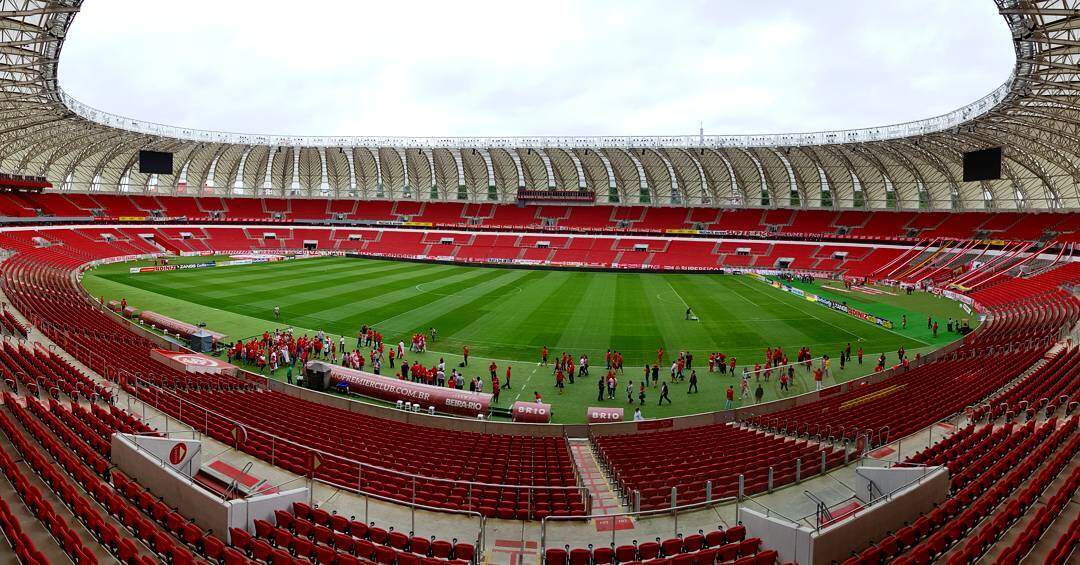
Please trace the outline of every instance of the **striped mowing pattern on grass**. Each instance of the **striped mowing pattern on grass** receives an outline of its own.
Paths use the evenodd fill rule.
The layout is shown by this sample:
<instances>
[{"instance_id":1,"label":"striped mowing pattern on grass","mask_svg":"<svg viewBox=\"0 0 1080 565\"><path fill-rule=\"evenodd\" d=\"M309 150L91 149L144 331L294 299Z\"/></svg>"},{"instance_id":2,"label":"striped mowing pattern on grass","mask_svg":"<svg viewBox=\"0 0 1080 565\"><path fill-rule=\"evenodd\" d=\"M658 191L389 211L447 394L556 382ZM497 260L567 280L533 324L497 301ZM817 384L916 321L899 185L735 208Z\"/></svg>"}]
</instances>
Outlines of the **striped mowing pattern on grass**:
<instances>
[{"instance_id":1,"label":"striped mowing pattern on grass","mask_svg":"<svg viewBox=\"0 0 1080 565\"><path fill-rule=\"evenodd\" d=\"M128 274L130 263L102 266L87 274L83 283L93 296L124 297L136 308L149 309L193 323L206 322L209 328L237 337L255 335L271 327L287 325L309 333L319 330L346 336L349 349L361 324L374 324L391 344L436 326L440 334L420 361L431 366L440 356L457 365L463 346L471 348L471 364L465 375L486 375L487 364L495 359L502 379L506 363L514 364L513 391L502 393L501 406L519 397L531 399L534 389L555 405L555 421L582 421L585 407L596 404L596 379L602 372L604 353L609 348L623 352L627 373L620 375L619 402L626 403L624 385L628 380L639 381L644 363L655 363L659 346L666 351L660 378L667 378L673 354L683 349L693 352L699 375L701 394L685 394L686 383L672 385L673 406L656 407L658 393L650 387L645 415L657 417L720 409L724 390L736 378L706 373L708 351L737 356L740 366L761 361L767 346L783 346L792 356L799 347L810 346L816 355L827 354L834 358L831 382L863 376L882 351L892 357L901 344L911 352L942 346L953 336L930 340L916 324L907 332L891 332L738 275L618 273L473 267L366 259L331 257L244 266ZM588 353L593 367L592 376L566 387L565 396L557 396L549 368L535 367L544 344L556 356L565 351L577 357ZM847 343L865 348L867 364L841 371L835 359ZM803 392L814 385L801 369L790 393ZM766 401L781 395L775 378L765 385ZM700 321L685 321L686 304L693 308ZM280 306L282 318L275 324L273 306Z\"/></svg>"},{"instance_id":2,"label":"striped mowing pattern on grass","mask_svg":"<svg viewBox=\"0 0 1080 565\"><path fill-rule=\"evenodd\" d=\"M344 258L326 258L238 267L136 274L99 272L94 275L132 287L248 317L272 320L274 305L281 308L284 324L353 336L361 324L373 324L388 338L404 337L433 326L439 329L438 349L454 353L467 344L476 356L533 361L545 344L554 352L589 353L594 359L608 348L620 350L629 365L654 360L658 346L672 352L687 349L697 352L700 362L709 351L720 351L752 361L762 356L766 346L780 345L791 351L807 344L819 353L836 353L849 342L861 341L867 351L892 350L904 343L908 348L923 345L914 338L899 336L735 275L614 273L488 268ZM685 321L685 304L691 306L700 321ZM264 325L231 335L250 335L265 329Z\"/></svg>"}]
</instances>

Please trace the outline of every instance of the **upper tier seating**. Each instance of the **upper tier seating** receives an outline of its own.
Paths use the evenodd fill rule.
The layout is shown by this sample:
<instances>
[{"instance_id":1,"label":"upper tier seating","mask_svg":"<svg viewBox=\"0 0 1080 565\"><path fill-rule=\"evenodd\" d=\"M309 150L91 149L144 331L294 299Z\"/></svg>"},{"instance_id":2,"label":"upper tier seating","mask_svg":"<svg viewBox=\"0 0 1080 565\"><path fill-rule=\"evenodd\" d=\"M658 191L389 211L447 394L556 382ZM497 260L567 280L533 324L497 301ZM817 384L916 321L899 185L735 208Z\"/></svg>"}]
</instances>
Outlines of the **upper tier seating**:
<instances>
[{"instance_id":1,"label":"upper tier seating","mask_svg":"<svg viewBox=\"0 0 1080 565\"><path fill-rule=\"evenodd\" d=\"M1080 213L955 212L878 211L811 209L729 209L652 206L618 206L599 204L589 206L519 205L508 203L470 203L450 201L416 201L254 198L197 198L178 196L138 196L47 192L0 194L0 218L91 217L96 214L107 218L140 217L156 213L168 218L185 218L190 221L211 221L211 213L221 211L220 222L272 222L279 213L285 220L322 221L340 213L357 222L388 222L409 220L444 227L474 227L516 229L542 229L545 218L558 230L663 232L700 228L739 234L767 234L770 225L782 234L826 238L843 237L851 239L910 239L910 230L922 238L970 239L982 234L997 239L1035 241L1050 233L1061 234L1061 241L1080 241ZM841 234L839 228L847 228L848 234Z\"/></svg>"}]
</instances>

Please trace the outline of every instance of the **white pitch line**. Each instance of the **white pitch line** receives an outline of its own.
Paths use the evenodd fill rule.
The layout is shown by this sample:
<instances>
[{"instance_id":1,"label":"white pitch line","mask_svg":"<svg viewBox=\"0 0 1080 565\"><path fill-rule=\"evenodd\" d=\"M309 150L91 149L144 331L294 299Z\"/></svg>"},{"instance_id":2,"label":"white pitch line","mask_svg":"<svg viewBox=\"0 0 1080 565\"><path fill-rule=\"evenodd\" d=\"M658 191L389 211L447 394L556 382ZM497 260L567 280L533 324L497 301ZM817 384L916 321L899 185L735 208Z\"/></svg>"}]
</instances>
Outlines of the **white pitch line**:
<instances>
[{"instance_id":1,"label":"white pitch line","mask_svg":"<svg viewBox=\"0 0 1080 565\"><path fill-rule=\"evenodd\" d=\"M931 346L935 344L921 340L921 339L906 335L891 329L883 327L868 321L862 320L864 323L869 324L877 328L894 334L904 338L912 340L927 346ZM861 340L862 338L859 336L822 319L808 311L801 308L795 308L798 310L805 313L810 316L856 337ZM739 282L745 286L749 286L741 281ZM860 318L854 318L860 320Z\"/></svg>"},{"instance_id":2,"label":"white pitch line","mask_svg":"<svg viewBox=\"0 0 1080 565\"><path fill-rule=\"evenodd\" d=\"M796 309L818 320L843 332L854 337L858 340L862 340L862 337L854 333L828 321L804 309L796 307ZM739 284L748 288L752 288L740 279L737 280ZM734 293L738 294L740 293L736 292ZM748 298L747 301L751 301ZM780 300L774 300L778 302Z\"/></svg>"},{"instance_id":3,"label":"white pitch line","mask_svg":"<svg viewBox=\"0 0 1080 565\"><path fill-rule=\"evenodd\" d=\"M518 393L515 397L514 402L517 402L527 387L533 376L540 367L538 364L529 375L526 379Z\"/></svg>"},{"instance_id":4,"label":"white pitch line","mask_svg":"<svg viewBox=\"0 0 1080 565\"><path fill-rule=\"evenodd\" d=\"M675 294L679 299L685 307L689 308L688 304L683 298L679 292L671 285L670 280L669 282L665 276L665 282L669 287Z\"/></svg>"}]
</instances>

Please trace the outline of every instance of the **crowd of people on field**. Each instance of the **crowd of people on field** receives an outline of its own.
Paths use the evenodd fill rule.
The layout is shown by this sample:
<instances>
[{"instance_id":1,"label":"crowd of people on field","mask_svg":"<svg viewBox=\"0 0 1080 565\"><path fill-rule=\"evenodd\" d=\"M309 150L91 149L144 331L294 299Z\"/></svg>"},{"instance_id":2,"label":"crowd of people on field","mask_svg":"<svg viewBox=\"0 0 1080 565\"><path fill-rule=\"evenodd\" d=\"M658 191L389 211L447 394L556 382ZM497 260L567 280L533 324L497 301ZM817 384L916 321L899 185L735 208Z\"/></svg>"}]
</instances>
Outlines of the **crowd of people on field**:
<instances>
[{"instance_id":1,"label":"crowd of people on field","mask_svg":"<svg viewBox=\"0 0 1080 565\"><path fill-rule=\"evenodd\" d=\"M259 373L274 375L284 369L286 382L292 383L295 374L299 382L305 364L312 360L320 360L381 375L386 367L391 371L387 376L422 384L480 392L490 391L496 404L502 392L511 389L512 366L508 363L502 372L494 359L487 367L489 387L481 376L466 376L470 352L468 346L462 347L462 361L455 367L448 367L444 357L429 365L420 362L418 355L410 362L406 356L427 352L427 343L435 340L437 333L434 327L427 333L413 333L408 348L403 340L395 344L384 344L382 333L365 323L358 331L354 347L349 350L344 335L335 340L323 331L296 336L291 329L266 330L261 335L237 341L226 351L229 362L255 368ZM725 395L725 409L732 409L736 397L735 386L739 387L738 398L743 402L752 396L755 402L763 401L765 385L776 375L781 393L791 390L796 378L796 368L802 365L820 390L824 379L830 376L831 360L828 355L819 356L816 367L810 347L800 347L792 363L783 348L770 346L765 349L764 356L751 365L745 364L739 374L737 357L717 351L707 354L707 373L738 377L737 383L728 385ZM671 386L686 383L686 395L699 393L699 377L692 352L683 350L671 356L661 347L656 350L656 363L646 362L642 367L640 380L627 379L623 387L627 403L643 407L651 393L656 395L657 405L672 404ZM573 355L564 351L554 357L547 346L542 346L538 366L550 367L555 391L562 396L567 387L592 374L588 354ZM621 380L626 374L623 355L620 351L609 349L604 354L604 372L597 376L597 402L618 401ZM861 345L854 354L850 343L839 354L841 369L852 362L853 353L862 364L864 354ZM898 364L909 363L902 346L898 353ZM884 368L885 358L883 353L878 362L878 370ZM535 390L533 399L542 403L542 394ZM666 380L660 378L662 367L668 367Z\"/></svg>"},{"instance_id":2,"label":"crowd of people on field","mask_svg":"<svg viewBox=\"0 0 1080 565\"><path fill-rule=\"evenodd\" d=\"M304 365L311 360L324 360L350 368L380 374L389 369L387 376L422 384L480 392L490 391L496 404L502 391L511 390L512 365L506 364L502 371L494 359L487 367L487 377L468 376L470 352L468 345L462 347L460 364L449 367L443 357L428 365L419 358L437 338L437 329L412 333L408 346L403 340L393 344L385 344L383 335L371 325L362 324L353 347L348 349L344 335L335 340L323 331L297 336L291 329L265 330L262 335L235 342L228 350L229 361L254 368L261 373L275 375L282 369L291 384L299 362L298 380ZM686 349L669 356L661 346L656 352L656 362L644 362L638 381L626 377L623 353L609 348L604 355L604 371L596 375L597 403L619 401L622 388L627 404L636 405L635 418L639 418L650 395L655 395L657 405L672 404L671 388L685 382L685 394L699 394L699 368L708 372L737 379L724 390L724 409L733 409L736 400L762 402L765 388L775 375L780 394L792 391L800 371L813 379L815 391L822 389L825 379L832 377L833 359L828 353L816 357L809 346L800 347L792 360L781 346L768 346L760 359L740 365L736 356L717 351L707 353L707 366L694 367L695 355ZM562 352L554 356L547 346L541 346L538 366L550 367L554 389L559 396L578 381L591 376L589 355ZM840 372L854 363L863 365L864 353L861 345L854 349L849 342L837 355ZM911 362L902 346L898 349L896 367L909 367ZM948 332L962 332L968 322L950 319L947 323ZM884 370L888 363L885 353L881 353L874 369ZM938 322L928 315L928 328L937 336ZM788 275L791 280L813 283L811 276ZM533 392L535 402L543 402L540 391ZM906 314L902 320L902 328L907 329ZM661 371L667 372L667 379L661 379Z\"/></svg>"}]
</instances>

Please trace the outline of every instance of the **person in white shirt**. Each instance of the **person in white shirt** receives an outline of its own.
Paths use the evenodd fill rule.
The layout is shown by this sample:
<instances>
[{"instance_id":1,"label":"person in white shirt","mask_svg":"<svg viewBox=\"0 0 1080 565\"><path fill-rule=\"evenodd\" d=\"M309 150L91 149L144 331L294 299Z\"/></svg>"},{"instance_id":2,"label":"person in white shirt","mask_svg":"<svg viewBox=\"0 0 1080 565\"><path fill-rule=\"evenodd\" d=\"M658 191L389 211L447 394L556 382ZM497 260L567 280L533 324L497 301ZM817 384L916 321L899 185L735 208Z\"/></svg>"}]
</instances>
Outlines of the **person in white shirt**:
<instances>
[{"instance_id":1,"label":"person in white shirt","mask_svg":"<svg viewBox=\"0 0 1080 565\"><path fill-rule=\"evenodd\" d=\"M640 408L636 408L633 416L633 420L636 421L643 421L644 419Z\"/></svg>"}]
</instances>

